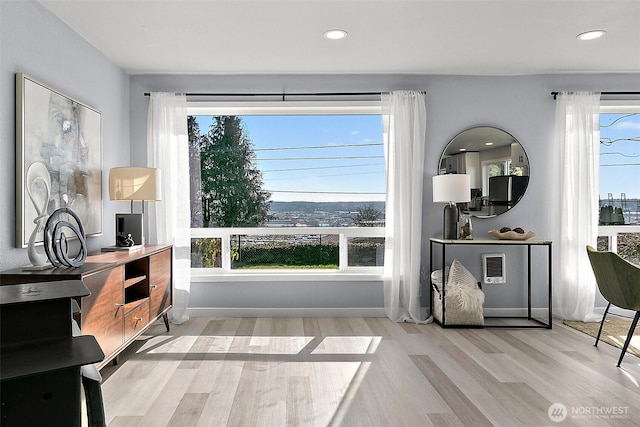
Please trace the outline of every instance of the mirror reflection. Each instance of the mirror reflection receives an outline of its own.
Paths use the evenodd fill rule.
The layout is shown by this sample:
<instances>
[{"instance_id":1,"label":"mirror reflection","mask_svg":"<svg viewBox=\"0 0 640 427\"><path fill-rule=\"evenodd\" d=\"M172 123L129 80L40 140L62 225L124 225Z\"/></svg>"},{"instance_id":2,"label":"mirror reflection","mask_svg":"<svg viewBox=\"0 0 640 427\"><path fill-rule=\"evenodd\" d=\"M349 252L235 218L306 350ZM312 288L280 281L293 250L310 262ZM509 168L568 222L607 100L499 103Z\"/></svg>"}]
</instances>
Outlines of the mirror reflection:
<instances>
[{"instance_id":1,"label":"mirror reflection","mask_svg":"<svg viewBox=\"0 0 640 427\"><path fill-rule=\"evenodd\" d=\"M494 127L482 126L468 129L455 136L444 149L439 164L439 174L449 174L454 173L469 174L471 178L471 195L469 203L459 205L463 211L477 217L489 217L498 215L507 211L517 204L524 194L528 185L530 172L528 158L521 144L512 135L505 131Z\"/></svg>"}]
</instances>

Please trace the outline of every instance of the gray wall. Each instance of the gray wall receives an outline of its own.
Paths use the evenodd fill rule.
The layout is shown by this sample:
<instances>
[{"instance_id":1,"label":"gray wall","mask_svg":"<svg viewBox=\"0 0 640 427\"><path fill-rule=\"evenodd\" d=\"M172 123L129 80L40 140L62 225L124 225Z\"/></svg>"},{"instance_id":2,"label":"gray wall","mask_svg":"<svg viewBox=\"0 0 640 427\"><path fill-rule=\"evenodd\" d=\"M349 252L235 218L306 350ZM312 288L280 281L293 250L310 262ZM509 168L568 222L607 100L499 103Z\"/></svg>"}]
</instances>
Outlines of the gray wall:
<instances>
[{"instance_id":1,"label":"gray wall","mask_svg":"<svg viewBox=\"0 0 640 427\"><path fill-rule=\"evenodd\" d=\"M15 186L14 73L24 72L101 111L103 126L103 181L110 167L130 164L144 166L146 157L146 123L148 100L143 94L149 91L273 92L382 91L410 89L427 91L427 122L423 224L423 242L424 276L428 275L428 237L441 234L442 206L431 202L431 176L436 173L440 153L449 140L463 129L478 125L490 125L503 128L520 140L528 154L531 164L531 184L522 201L510 212L497 218L474 221L474 235L483 237L488 230L506 225L534 230L540 238L550 238L552 218L549 189L557 179L550 174L554 112L555 104L549 92L556 90L630 91L639 89L640 75L547 75L503 77L387 75L345 75L185 76L161 75L129 77L36 2L4 2L0 4L1 69L0 78L0 132L3 155L0 159L0 173L5 190L0 197L1 270L27 264L26 250L14 248L15 218ZM382 283L376 282L274 282L193 283L191 307L254 308L306 308L383 307ZM519 306L524 296L522 288L511 281L503 287L487 289L487 307L500 309ZM106 184L103 189L104 209L104 236L89 239L90 250L113 243L114 227L110 220L123 206L108 201ZM508 277L518 279L524 274L520 262L525 257L520 251L507 250ZM455 254L475 274L480 277L480 254L482 250ZM539 276L543 257L534 257L535 274Z\"/></svg>"},{"instance_id":2,"label":"gray wall","mask_svg":"<svg viewBox=\"0 0 640 427\"><path fill-rule=\"evenodd\" d=\"M462 130L472 126L487 125L499 127L514 135L524 146L531 164L531 181L525 196L515 208L500 217L474 220L474 236L487 236L487 230L508 226L534 230L541 239L551 239L552 220L550 188L556 183L556 178L550 174L555 104L550 92L560 90L637 91L640 75L545 75L501 77L454 76L380 75L189 76L183 75L141 75L132 77L131 101L132 121L131 125L132 159L144 157L146 136L146 113L149 99L142 94L151 91L192 92L289 92L427 90L427 122L423 224L423 275L427 277L429 269L429 237L441 235L442 206L431 202L431 176L436 173L440 153L451 138ZM318 290L317 283L268 282L250 283L192 283L192 307L272 307L381 307L383 303L382 283L352 283L330 282ZM527 276L522 266L526 259L524 251L512 248L498 250L507 254L507 285L484 287L487 295L486 307L497 309L521 308L526 300L525 288L516 284ZM477 277L481 277L481 253L496 251L487 247L473 250L469 248L449 253L461 260ZM546 253L541 249L533 252L533 283L545 281ZM542 285L534 295L534 300L541 305L545 302L546 288ZM423 285L423 303L428 305L426 281ZM300 288L309 292L291 292ZM604 305L600 297L596 305Z\"/></svg>"},{"instance_id":3,"label":"gray wall","mask_svg":"<svg viewBox=\"0 0 640 427\"><path fill-rule=\"evenodd\" d=\"M16 154L15 117L15 74L22 72L63 93L101 112L103 147L103 235L88 238L88 246L91 251L113 244L115 232L114 215L116 211L128 210L128 206L108 201L108 171L112 166L129 165L129 76L38 3L31 1L0 1L0 145L2 149L0 159L0 178L3 190L0 195L0 270L29 264L26 249L15 249L15 158Z\"/></svg>"}]
</instances>

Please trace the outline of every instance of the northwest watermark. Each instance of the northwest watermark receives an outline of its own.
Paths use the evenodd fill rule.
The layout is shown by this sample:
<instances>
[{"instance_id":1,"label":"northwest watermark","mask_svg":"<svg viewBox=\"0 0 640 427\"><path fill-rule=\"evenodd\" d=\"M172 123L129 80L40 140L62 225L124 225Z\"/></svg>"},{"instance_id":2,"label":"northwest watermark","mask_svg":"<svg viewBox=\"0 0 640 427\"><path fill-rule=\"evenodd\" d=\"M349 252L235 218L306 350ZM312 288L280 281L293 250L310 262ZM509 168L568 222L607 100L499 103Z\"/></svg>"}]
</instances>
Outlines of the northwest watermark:
<instances>
[{"instance_id":1,"label":"northwest watermark","mask_svg":"<svg viewBox=\"0 0 640 427\"><path fill-rule=\"evenodd\" d=\"M573 420L596 419L624 419L628 418L628 413L629 407L625 406L574 406L569 408L561 403L554 403L548 407L548 416L550 420L556 423L560 423L568 418Z\"/></svg>"}]
</instances>

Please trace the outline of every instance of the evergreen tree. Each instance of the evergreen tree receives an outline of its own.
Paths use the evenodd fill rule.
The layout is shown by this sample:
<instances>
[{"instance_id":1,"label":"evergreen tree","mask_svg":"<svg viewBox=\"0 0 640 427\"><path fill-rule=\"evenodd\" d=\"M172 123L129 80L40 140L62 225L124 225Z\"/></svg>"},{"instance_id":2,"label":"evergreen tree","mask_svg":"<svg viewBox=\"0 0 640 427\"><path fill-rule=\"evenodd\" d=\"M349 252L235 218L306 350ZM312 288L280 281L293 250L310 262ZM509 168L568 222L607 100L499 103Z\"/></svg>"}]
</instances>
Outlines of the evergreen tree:
<instances>
[{"instance_id":1,"label":"evergreen tree","mask_svg":"<svg viewBox=\"0 0 640 427\"><path fill-rule=\"evenodd\" d=\"M201 146L204 146L203 138L207 138L200 133L199 126L194 116L188 116L189 157L190 179L190 194L191 228L198 228L203 227L202 191L201 179L200 154Z\"/></svg>"},{"instance_id":2,"label":"evergreen tree","mask_svg":"<svg viewBox=\"0 0 640 427\"><path fill-rule=\"evenodd\" d=\"M201 163L202 203L204 226L230 227L259 225L265 221L270 204L270 193L264 190L261 172L255 166L255 156L251 141L247 136L242 126L241 119L236 116L215 116L209 132L201 139L200 154Z\"/></svg>"}]
</instances>

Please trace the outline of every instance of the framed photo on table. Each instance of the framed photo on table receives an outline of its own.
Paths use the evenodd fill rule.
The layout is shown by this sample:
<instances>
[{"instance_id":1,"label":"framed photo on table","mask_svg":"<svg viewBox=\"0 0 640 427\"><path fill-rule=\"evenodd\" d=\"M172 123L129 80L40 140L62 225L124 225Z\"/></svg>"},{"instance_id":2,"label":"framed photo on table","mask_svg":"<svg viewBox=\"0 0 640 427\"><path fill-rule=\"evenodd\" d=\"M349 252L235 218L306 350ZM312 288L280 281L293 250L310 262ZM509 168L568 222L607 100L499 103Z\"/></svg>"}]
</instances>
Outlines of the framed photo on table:
<instances>
[{"instance_id":1,"label":"framed photo on table","mask_svg":"<svg viewBox=\"0 0 640 427\"><path fill-rule=\"evenodd\" d=\"M101 115L98 111L51 88L22 73L17 73L16 81L16 248L26 248L31 238L37 244L43 241L43 229L49 214L59 208L68 208L75 212L82 222L86 236L102 234L102 147Z\"/></svg>"}]
</instances>

